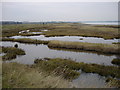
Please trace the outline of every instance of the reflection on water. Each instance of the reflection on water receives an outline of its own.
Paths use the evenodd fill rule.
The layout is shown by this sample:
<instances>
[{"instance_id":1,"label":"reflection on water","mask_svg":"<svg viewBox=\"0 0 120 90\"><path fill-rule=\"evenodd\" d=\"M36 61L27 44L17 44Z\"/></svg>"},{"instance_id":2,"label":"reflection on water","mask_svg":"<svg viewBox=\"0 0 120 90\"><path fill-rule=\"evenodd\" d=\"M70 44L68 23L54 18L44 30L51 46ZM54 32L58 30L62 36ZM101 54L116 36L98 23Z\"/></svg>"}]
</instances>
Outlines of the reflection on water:
<instances>
[{"instance_id":1,"label":"reflection on water","mask_svg":"<svg viewBox=\"0 0 120 90\"><path fill-rule=\"evenodd\" d=\"M112 62L111 61L115 58L117 57L114 55L110 56L100 55L94 53L78 52L67 51L57 50L50 49L46 46L48 45L36 45L38 46L34 45L24 44L18 43L18 47L24 49L26 53L27 54L22 56L16 57L18 58L13 61L15 61L26 64L32 64L34 63L34 59L39 58L43 58L47 57L52 58L70 58L77 61L78 62L93 63L101 64L110 65L114 65L110 63ZM2 45L5 46L14 46L16 42L2 42Z\"/></svg>"},{"instance_id":2,"label":"reflection on water","mask_svg":"<svg viewBox=\"0 0 120 90\"><path fill-rule=\"evenodd\" d=\"M15 39L20 38L28 38L42 40L55 40L68 41L80 42L84 42L95 43L103 43L112 44L114 42L118 42L119 39L113 39L105 40L102 38L93 37L89 37L75 36L64 36L50 37L45 37L44 35L41 35L37 36L13 36L10 38L17 38Z\"/></svg>"},{"instance_id":3,"label":"reflection on water","mask_svg":"<svg viewBox=\"0 0 120 90\"><path fill-rule=\"evenodd\" d=\"M108 87L105 81L106 81L105 77L101 76L97 74L90 73L86 73L82 72L79 77L80 78L78 78L74 80L73 79L73 83L77 88L104 88ZM86 87L86 86L87 86L88 87Z\"/></svg>"}]
</instances>

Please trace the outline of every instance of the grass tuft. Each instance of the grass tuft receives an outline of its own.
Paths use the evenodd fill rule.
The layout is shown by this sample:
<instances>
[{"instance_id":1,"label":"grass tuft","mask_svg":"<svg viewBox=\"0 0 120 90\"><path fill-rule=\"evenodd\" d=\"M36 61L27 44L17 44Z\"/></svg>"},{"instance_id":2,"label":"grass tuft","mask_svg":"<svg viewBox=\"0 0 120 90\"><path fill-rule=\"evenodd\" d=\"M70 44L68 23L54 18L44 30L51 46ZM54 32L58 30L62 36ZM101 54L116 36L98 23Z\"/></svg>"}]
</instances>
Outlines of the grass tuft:
<instances>
[{"instance_id":1,"label":"grass tuft","mask_svg":"<svg viewBox=\"0 0 120 90\"><path fill-rule=\"evenodd\" d=\"M35 61L35 65L36 63L35 67L39 67L46 71L48 71L48 73L53 72L56 74L54 75L61 75L62 74L65 79L71 79L69 80L76 78L81 74L75 70L79 70L80 68L79 67L79 63L71 60L56 58L52 59L48 58L50 59L47 58L47 60L43 59L36 59Z\"/></svg>"},{"instance_id":2,"label":"grass tuft","mask_svg":"<svg viewBox=\"0 0 120 90\"><path fill-rule=\"evenodd\" d=\"M7 54L6 55L2 56L2 60L8 60L15 59L17 55L25 55L25 51L21 49L13 47L2 47L2 52Z\"/></svg>"},{"instance_id":3,"label":"grass tuft","mask_svg":"<svg viewBox=\"0 0 120 90\"><path fill-rule=\"evenodd\" d=\"M114 59L113 59L111 63L114 64L119 65L120 67L120 59L116 58Z\"/></svg>"}]
</instances>

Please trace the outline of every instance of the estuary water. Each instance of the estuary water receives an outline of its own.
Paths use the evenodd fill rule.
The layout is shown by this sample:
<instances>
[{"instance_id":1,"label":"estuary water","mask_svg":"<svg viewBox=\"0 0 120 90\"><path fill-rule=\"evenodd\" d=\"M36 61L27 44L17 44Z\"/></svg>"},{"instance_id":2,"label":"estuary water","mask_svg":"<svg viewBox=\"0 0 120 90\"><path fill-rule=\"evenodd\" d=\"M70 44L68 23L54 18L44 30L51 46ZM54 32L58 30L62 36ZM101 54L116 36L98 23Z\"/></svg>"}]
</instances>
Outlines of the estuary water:
<instances>
[{"instance_id":1,"label":"estuary water","mask_svg":"<svg viewBox=\"0 0 120 90\"><path fill-rule=\"evenodd\" d=\"M50 37L46 37L43 35L39 35L35 36L13 36L9 38L16 38L14 39L23 38L27 38L41 40L50 41L48 40L53 40L66 41L78 42L82 42L95 43L99 43L112 44L112 43L120 41L120 39L108 39L106 40L102 38L93 37L89 37L75 36L62 36Z\"/></svg>"}]
</instances>

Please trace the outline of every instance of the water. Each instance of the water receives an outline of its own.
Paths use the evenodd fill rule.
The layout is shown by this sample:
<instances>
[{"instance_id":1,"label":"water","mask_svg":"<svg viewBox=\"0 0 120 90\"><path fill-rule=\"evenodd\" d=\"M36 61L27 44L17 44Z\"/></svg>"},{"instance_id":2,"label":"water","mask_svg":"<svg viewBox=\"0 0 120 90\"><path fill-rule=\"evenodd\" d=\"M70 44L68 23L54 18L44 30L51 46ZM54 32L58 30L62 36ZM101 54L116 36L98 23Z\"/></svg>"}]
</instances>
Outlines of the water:
<instances>
[{"instance_id":1,"label":"water","mask_svg":"<svg viewBox=\"0 0 120 90\"><path fill-rule=\"evenodd\" d=\"M19 48L23 49L24 51L25 49L26 55L18 56L17 57L15 60L9 61L7 62L16 62L24 64L34 64L34 59L39 58L43 58L47 57L52 58L70 58L77 61L78 62L93 63L102 64L104 63L106 65L112 65L111 62L112 59L117 57L114 55L110 56L100 55L93 53L79 52L75 52L59 50L53 50L48 48L47 45L39 45L35 46L37 45L27 44L23 44L16 42L2 42L2 46L13 46L17 43ZM97 88L102 88L106 87L105 77L103 77L97 74L89 73L84 73L82 72L78 78L72 81L72 82L76 87L81 88L94 88L92 87Z\"/></svg>"},{"instance_id":2,"label":"water","mask_svg":"<svg viewBox=\"0 0 120 90\"><path fill-rule=\"evenodd\" d=\"M120 22L118 21L84 21L81 23L87 24L100 25L120 25Z\"/></svg>"},{"instance_id":3,"label":"water","mask_svg":"<svg viewBox=\"0 0 120 90\"><path fill-rule=\"evenodd\" d=\"M78 62L93 63L99 64L110 65L114 65L110 63L112 62L111 61L118 56L113 55L111 56L102 55L99 55L95 53L79 52L66 51L60 50L54 50L47 47L49 46L45 45L37 45L37 46L35 45L23 44L15 42L2 42L2 45L5 46L13 46L17 43L19 48L23 49L24 51L25 49L26 55L20 56L19 56L13 61L25 64L32 64L34 63L34 59L39 58L43 58L47 57L52 58L71 58L72 60L76 60Z\"/></svg>"},{"instance_id":4,"label":"water","mask_svg":"<svg viewBox=\"0 0 120 90\"><path fill-rule=\"evenodd\" d=\"M16 38L14 39L23 38L28 38L40 40L45 40L45 41L49 40L47 41L51 40L55 40L66 41L79 42L84 42L95 43L99 43L112 44L113 42L117 42L120 41L120 39L113 39L105 40L102 38L93 37L89 37L75 36L64 36L50 37L45 37L44 35L41 35L37 36L13 36L9 38ZM82 39L82 40L81 41L81 39Z\"/></svg>"},{"instance_id":5,"label":"water","mask_svg":"<svg viewBox=\"0 0 120 90\"><path fill-rule=\"evenodd\" d=\"M106 78L97 74L89 73L87 73L81 72L80 77L74 80L73 79L73 83L77 88L104 88L108 87L106 81L105 83L106 79ZM92 83L92 84L91 85L91 83ZM86 87L86 86L87 86L88 87Z\"/></svg>"}]
</instances>

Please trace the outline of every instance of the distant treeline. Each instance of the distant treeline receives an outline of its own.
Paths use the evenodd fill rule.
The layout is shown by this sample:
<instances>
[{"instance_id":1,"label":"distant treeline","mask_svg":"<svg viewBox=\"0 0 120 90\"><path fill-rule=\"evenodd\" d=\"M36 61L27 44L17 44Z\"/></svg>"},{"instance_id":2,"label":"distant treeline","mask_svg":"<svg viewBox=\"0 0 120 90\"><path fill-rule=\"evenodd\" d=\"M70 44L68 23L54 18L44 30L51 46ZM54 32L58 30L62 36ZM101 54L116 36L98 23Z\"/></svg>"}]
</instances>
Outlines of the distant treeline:
<instances>
[{"instance_id":1,"label":"distant treeline","mask_svg":"<svg viewBox=\"0 0 120 90\"><path fill-rule=\"evenodd\" d=\"M1 24L3 25L8 24L22 24L22 22L18 22L10 21L3 21L1 22L0 23Z\"/></svg>"},{"instance_id":2,"label":"distant treeline","mask_svg":"<svg viewBox=\"0 0 120 90\"><path fill-rule=\"evenodd\" d=\"M100 23L105 22L108 23L106 22L114 23L112 22L120 23L120 21L79 21L73 22L75 21L71 22L73 21L55 21L41 22L30 22L24 21L24 22L10 21L0 21L0 24L6 25L7 24L42 24L55 23L82 23L80 24L84 23L82 24L87 23L94 23L99 22Z\"/></svg>"},{"instance_id":3,"label":"distant treeline","mask_svg":"<svg viewBox=\"0 0 120 90\"><path fill-rule=\"evenodd\" d=\"M9 24L42 24L55 23L67 23L65 22L58 22L54 21L48 22L21 22L9 21L1 21L0 24L4 25ZM70 23L70 22L69 21L69 23Z\"/></svg>"}]
</instances>

